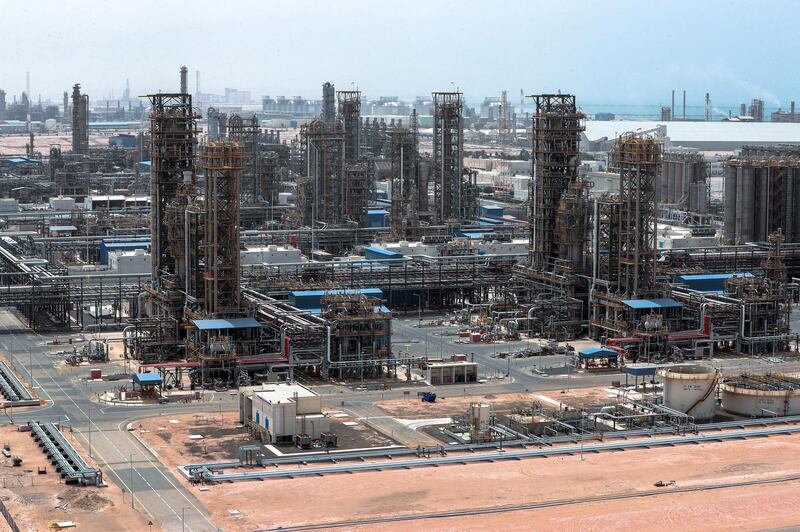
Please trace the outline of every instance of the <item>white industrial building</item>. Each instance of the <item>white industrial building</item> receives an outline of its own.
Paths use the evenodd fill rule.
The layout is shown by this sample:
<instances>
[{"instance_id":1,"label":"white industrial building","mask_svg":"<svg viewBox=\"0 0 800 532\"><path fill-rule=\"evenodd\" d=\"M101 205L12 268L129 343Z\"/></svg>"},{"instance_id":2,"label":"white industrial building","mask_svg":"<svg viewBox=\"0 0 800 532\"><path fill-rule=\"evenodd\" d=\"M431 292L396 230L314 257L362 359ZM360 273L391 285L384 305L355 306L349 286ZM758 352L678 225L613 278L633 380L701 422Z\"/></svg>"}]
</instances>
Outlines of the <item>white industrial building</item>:
<instances>
[{"instance_id":1,"label":"white industrial building","mask_svg":"<svg viewBox=\"0 0 800 532\"><path fill-rule=\"evenodd\" d=\"M436 245L424 244L420 242L401 241L397 242L392 242L379 245L388 251L406 256L415 256L419 255L424 256L439 256L440 254L439 250Z\"/></svg>"},{"instance_id":2,"label":"white industrial building","mask_svg":"<svg viewBox=\"0 0 800 532\"><path fill-rule=\"evenodd\" d=\"M321 433L330 431L330 420L321 410L322 405L321 398L317 393L299 384L291 383L268 383L260 386L241 389L239 394L240 408L240 420L245 424L252 423L266 430L271 442L289 442L297 435L304 434L314 439L320 438Z\"/></svg>"},{"instance_id":3,"label":"white industrial building","mask_svg":"<svg viewBox=\"0 0 800 532\"><path fill-rule=\"evenodd\" d=\"M530 181L531 179L529 175L517 175L510 177L511 189L511 194L515 200L524 201L528 199Z\"/></svg>"},{"instance_id":4,"label":"white industrial building","mask_svg":"<svg viewBox=\"0 0 800 532\"><path fill-rule=\"evenodd\" d=\"M152 269L151 262L151 254L142 249L138 249L131 251L116 251L108 254L110 270L115 273L124 274L150 274Z\"/></svg>"},{"instance_id":5,"label":"white industrial building","mask_svg":"<svg viewBox=\"0 0 800 532\"><path fill-rule=\"evenodd\" d=\"M71 211L75 209L76 203L74 198L70 197L59 196L49 198L49 205L51 210L60 211Z\"/></svg>"},{"instance_id":6,"label":"white industrial building","mask_svg":"<svg viewBox=\"0 0 800 532\"><path fill-rule=\"evenodd\" d=\"M19 207L18 200L11 198L0 198L0 212L4 213L19 212Z\"/></svg>"},{"instance_id":7,"label":"white industrial building","mask_svg":"<svg viewBox=\"0 0 800 532\"><path fill-rule=\"evenodd\" d=\"M291 246L286 246L270 245L263 247L249 247L240 252L241 260L241 265L270 264L278 264L295 263L303 261L303 257L300 250Z\"/></svg>"},{"instance_id":8,"label":"white industrial building","mask_svg":"<svg viewBox=\"0 0 800 532\"><path fill-rule=\"evenodd\" d=\"M453 361L451 362L437 362L429 363L426 368L426 376L425 381L431 385L441 385L467 383L472 383L477 382L478 368L478 364L474 362L462 361Z\"/></svg>"},{"instance_id":9,"label":"white industrial building","mask_svg":"<svg viewBox=\"0 0 800 532\"><path fill-rule=\"evenodd\" d=\"M497 241L488 241L484 240L476 241L472 244L481 254L494 255L526 255L529 250L529 239L513 239L509 242Z\"/></svg>"}]
</instances>

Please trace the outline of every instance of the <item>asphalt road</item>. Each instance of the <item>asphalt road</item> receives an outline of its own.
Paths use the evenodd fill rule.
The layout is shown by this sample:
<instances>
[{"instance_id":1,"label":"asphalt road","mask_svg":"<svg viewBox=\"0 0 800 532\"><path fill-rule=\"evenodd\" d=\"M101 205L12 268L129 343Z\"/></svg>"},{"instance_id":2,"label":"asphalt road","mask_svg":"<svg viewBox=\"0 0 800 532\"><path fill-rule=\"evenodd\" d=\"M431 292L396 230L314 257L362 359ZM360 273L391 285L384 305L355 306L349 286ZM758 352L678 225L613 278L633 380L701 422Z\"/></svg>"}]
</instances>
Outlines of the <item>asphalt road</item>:
<instances>
[{"instance_id":1,"label":"asphalt road","mask_svg":"<svg viewBox=\"0 0 800 532\"><path fill-rule=\"evenodd\" d=\"M127 430L128 425L140 419L156 416L237 409L236 398L226 393L212 394L211 402L131 407L101 405L91 400L95 394L112 387L114 383L86 383L88 368L65 369L56 365L62 358L48 353L61 349L47 345L47 341L59 335L42 336L26 328L10 311L0 310L0 352L10 356L19 373L36 387L39 395L47 401L44 407L15 413L10 410L5 414L17 424L28 420L59 421L72 428L72 435L84 449L91 447L93 458L98 462L111 489L124 489L127 502L132 490L135 505L168 531L183 530L182 515L185 515L185 531L217 531L202 503ZM401 398L407 393L415 395L417 391L432 389L442 396L450 394L482 394L587 387L605 385L620 378L620 373L574 374L567 378L559 375L548 377L533 374L521 362L496 359L491 356L500 347L484 344L455 344L456 336L436 336L443 328L416 328L416 319L402 317L393 321L395 348L423 354L427 340L428 354L474 353L482 375L506 375L510 368L510 378L493 379L484 384L429 387L419 383L394 385L390 390L360 391L332 384L317 387L326 407L354 409L367 414L374 411L373 403L382 399ZM525 348L526 342L500 344L507 351ZM557 357L541 357L544 365L557 365L563 362ZM767 365L770 361L748 362L747 369L753 369L752 364Z\"/></svg>"}]
</instances>

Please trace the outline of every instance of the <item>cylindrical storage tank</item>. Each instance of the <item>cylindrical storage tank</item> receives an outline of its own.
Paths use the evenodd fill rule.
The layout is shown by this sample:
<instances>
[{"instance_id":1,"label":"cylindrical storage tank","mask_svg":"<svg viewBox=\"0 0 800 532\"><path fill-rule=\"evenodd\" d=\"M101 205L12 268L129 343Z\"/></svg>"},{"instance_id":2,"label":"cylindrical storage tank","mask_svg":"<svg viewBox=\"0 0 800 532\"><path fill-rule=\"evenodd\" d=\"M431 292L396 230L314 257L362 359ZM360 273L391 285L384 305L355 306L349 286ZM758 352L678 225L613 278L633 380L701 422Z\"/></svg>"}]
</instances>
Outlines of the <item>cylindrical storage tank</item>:
<instances>
[{"instance_id":1,"label":"cylindrical storage tank","mask_svg":"<svg viewBox=\"0 0 800 532\"><path fill-rule=\"evenodd\" d=\"M663 380L664 400L664 406L691 416L698 420L711 419L715 414L715 390L719 374L717 370L706 366L696 365L686 365L667 368L658 371Z\"/></svg>"},{"instance_id":2,"label":"cylindrical storage tank","mask_svg":"<svg viewBox=\"0 0 800 532\"><path fill-rule=\"evenodd\" d=\"M800 390L787 389L783 390L770 390L744 385L738 382L724 382L722 386L722 407L729 412L744 416L757 417L791 416L800 415Z\"/></svg>"},{"instance_id":3,"label":"cylindrical storage tank","mask_svg":"<svg viewBox=\"0 0 800 532\"><path fill-rule=\"evenodd\" d=\"M756 195L756 173L754 167L745 167L743 170L742 197L741 222L741 233L739 236L741 243L753 242L754 238L755 219L759 214L761 206L755 205Z\"/></svg>"},{"instance_id":4,"label":"cylindrical storage tank","mask_svg":"<svg viewBox=\"0 0 800 532\"><path fill-rule=\"evenodd\" d=\"M724 181L724 210L723 214L724 218L724 238L727 243L733 242L735 239L736 213L736 193L737 189L736 180L736 167L730 164L726 164L724 170L725 174Z\"/></svg>"}]
</instances>

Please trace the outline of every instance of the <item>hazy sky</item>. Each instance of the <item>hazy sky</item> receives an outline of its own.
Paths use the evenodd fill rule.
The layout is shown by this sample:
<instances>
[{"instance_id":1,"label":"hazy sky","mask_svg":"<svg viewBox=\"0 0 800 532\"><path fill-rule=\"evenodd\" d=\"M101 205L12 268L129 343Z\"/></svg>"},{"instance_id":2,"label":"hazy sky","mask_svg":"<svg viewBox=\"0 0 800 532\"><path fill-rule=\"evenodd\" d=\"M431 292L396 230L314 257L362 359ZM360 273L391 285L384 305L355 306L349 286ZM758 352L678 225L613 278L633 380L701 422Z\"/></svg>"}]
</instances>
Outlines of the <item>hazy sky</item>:
<instances>
[{"instance_id":1,"label":"hazy sky","mask_svg":"<svg viewBox=\"0 0 800 532\"><path fill-rule=\"evenodd\" d=\"M700 105L707 90L716 105L731 105L760 96L771 108L800 98L797 58L796 1L633 0L489 1L317 0L139 0L133 1L69 0L2 0L0 8L4 22L0 53L0 88L17 95L25 88L25 71L31 71L31 94L59 99L62 92L78 81L93 99L121 93L127 76L134 96L157 90L177 90L180 64L190 68L190 89L194 92L194 69L200 69L202 91L221 93L226 86L251 90L255 99L264 94L317 97L323 80L332 80L340 90L355 85L369 97L395 95L408 98L458 86L472 102L507 88L513 101L518 101L520 88L528 94L560 90L575 93L581 103L668 104L671 89L687 89L689 105Z\"/></svg>"}]
</instances>

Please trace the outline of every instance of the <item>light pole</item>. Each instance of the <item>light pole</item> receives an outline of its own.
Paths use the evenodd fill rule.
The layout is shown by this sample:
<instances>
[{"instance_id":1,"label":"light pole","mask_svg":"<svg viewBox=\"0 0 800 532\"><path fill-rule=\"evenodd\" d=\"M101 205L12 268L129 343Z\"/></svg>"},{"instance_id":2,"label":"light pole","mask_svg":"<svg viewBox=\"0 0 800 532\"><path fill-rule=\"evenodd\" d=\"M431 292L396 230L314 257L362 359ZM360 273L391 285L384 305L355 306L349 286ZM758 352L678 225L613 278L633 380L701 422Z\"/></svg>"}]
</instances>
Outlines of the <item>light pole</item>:
<instances>
[{"instance_id":1,"label":"light pole","mask_svg":"<svg viewBox=\"0 0 800 532\"><path fill-rule=\"evenodd\" d=\"M89 425L88 428L88 437L89 453L90 459L92 456L92 441L91 437L92 433L92 423L91 418L92 408L94 408L90 406L88 410L88 421Z\"/></svg>"},{"instance_id":2,"label":"light pole","mask_svg":"<svg viewBox=\"0 0 800 532\"><path fill-rule=\"evenodd\" d=\"M133 479L133 453L131 453L130 456L130 481L131 503L131 508L134 509L134 500Z\"/></svg>"},{"instance_id":3,"label":"light pole","mask_svg":"<svg viewBox=\"0 0 800 532\"><path fill-rule=\"evenodd\" d=\"M421 311L422 311L421 302L421 294L415 294L418 300L418 328L421 328L422 324Z\"/></svg>"}]
</instances>

